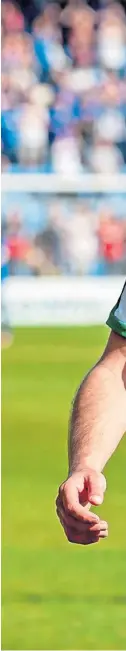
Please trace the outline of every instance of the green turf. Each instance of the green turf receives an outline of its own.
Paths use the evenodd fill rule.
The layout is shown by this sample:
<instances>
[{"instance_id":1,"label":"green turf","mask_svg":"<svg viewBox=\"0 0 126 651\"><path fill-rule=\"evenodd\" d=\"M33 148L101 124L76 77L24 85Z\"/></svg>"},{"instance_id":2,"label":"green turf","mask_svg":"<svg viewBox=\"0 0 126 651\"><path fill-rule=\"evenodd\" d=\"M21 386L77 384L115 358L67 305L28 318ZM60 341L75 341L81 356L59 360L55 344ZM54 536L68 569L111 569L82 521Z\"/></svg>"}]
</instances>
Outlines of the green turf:
<instances>
[{"instance_id":1,"label":"green turf","mask_svg":"<svg viewBox=\"0 0 126 651\"><path fill-rule=\"evenodd\" d=\"M122 441L116 453L106 469L108 488L104 504L100 510L103 517L109 520L109 539L91 547L72 546L66 541L55 514L54 502L58 485L65 477L67 469L67 451L66 444L67 424L69 405L74 391L81 377L99 356L107 336L107 328L81 328L53 329L16 330L13 347L3 352L2 359L3 384L2 391L2 493L3 525L2 529L3 543L2 586L2 649L19 650L28 650L126 649L126 439ZM110 437L112 425L110 422Z\"/></svg>"}]
</instances>

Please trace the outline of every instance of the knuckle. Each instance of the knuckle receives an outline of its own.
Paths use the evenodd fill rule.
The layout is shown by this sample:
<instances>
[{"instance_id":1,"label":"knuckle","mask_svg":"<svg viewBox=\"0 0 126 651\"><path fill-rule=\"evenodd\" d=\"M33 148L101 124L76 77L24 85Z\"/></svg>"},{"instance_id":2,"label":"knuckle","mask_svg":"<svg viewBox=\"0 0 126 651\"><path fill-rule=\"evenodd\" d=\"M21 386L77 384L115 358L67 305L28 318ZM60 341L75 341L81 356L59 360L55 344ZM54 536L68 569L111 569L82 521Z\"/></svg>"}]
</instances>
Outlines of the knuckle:
<instances>
[{"instance_id":1,"label":"knuckle","mask_svg":"<svg viewBox=\"0 0 126 651\"><path fill-rule=\"evenodd\" d=\"M93 524L91 523L89 531L91 532L89 533L98 532L96 533L100 532L100 524L99 523L95 524Z\"/></svg>"}]
</instances>

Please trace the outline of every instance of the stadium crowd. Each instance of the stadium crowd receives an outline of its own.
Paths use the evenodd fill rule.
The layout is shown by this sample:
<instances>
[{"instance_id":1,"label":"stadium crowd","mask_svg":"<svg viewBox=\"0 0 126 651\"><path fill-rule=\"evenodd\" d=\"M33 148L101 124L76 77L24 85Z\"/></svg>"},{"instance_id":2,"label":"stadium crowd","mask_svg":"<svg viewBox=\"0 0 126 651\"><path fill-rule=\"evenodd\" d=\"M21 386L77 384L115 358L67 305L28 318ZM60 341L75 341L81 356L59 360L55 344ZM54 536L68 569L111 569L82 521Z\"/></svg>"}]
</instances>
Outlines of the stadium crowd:
<instances>
[{"instance_id":1,"label":"stadium crowd","mask_svg":"<svg viewBox=\"0 0 126 651\"><path fill-rule=\"evenodd\" d=\"M123 173L126 167L126 22L124 7L117 2L107 0L100 2L97 11L83 1L75 3L70 0L63 4L38 0L31 3L15 2L8 0L3 0L2 5L2 170L10 172L35 171L77 174L84 171L90 173Z\"/></svg>"},{"instance_id":2,"label":"stadium crowd","mask_svg":"<svg viewBox=\"0 0 126 651\"><path fill-rule=\"evenodd\" d=\"M48 199L42 195L38 197L22 193L21 197L5 196L3 203L2 232L2 242L7 244L9 263L9 271L11 275L34 275L61 274L76 275L91 274L95 275L118 274L126 274L126 225L125 196L97 197L58 197Z\"/></svg>"},{"instance_id":3,"label":"stadium crowd","mask_svg":"<svg viewBox=\"0 0 126 651\"><path fill-rule=\"evenodd\" d=\"M2 171L12 173L56 173L68 175L100 173L120 174L126 172L126 29L125 4L109 0L76 1L56 2L38 0L14 2L10 0L3 0L2 5ZM14 192L4 194L2 200L2 241L4 246L6 241L8 250L9 268L11 274L46 274L51 273L88 274L126 273L126 208L125 195L94 196L90 195L48 199L41 194Z\"/></svg>"}]
</instances>

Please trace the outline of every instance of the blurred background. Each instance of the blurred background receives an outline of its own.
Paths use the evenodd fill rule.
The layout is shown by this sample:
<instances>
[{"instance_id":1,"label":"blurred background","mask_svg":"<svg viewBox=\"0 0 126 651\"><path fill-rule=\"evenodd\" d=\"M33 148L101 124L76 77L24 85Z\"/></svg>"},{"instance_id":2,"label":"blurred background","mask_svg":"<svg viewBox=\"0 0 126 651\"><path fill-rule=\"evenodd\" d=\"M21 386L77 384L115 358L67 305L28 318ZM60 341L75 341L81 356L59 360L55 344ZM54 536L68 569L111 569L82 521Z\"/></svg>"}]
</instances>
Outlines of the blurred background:
<instances>
[{"instance_id":1,"label":"blurred background","mask_svg":"<svg viewBox=\"0 0 126 651\"><path fill-rule=\"evenodd\" d=\"M1 117L2 207L1 230L2 260L2 510L3 561L2 566L2 649L20 650L69 649L126 649L126 530L125 519L126 499L125 482L126 444L125 437L105 470L108 486L104 504L98 511L109 521L109 539L88 549L69 545L55 516L55 499L58 487L67 475L67 429L69 406L79 381L102 353L108 334L105 322L109 311L118 298L126 273L126 3L112 0L66 1L22 0L18 2L3 0L1 7L2 36Z\"/></svg>"},{"instance_id":2,"label":"blurred background","mask_svg":"<svg viewBox=\"0 0 126 651\"><path fill-rule=\"evenodd\" d=\"M88 4L84 2L47 2L35 0L32 2L2 2L2 173L14 175L28 174L28 180L25 184L25 194L11 192L3 196L2 207L2 220L4 236L6 235L10 258L10 275L19 274L90 274L126 273L126 227L125 194L121 194L122 180L125 176L126 164L126 26L125 5L107 0L95 1ZM110 181L108 186L109 194L105 193L95 196L92 192L92 175L117 176L118 199L114 193ZM55 195L49 199L50 183L49 178L56 174L67 179L67 197L65 197L65 184L61 199ZM90 175L90 192L86 193L86 181L81 191L68 198L69 178L83 176ZM40 180L38 195L35 191L35 177L38 173L48 176L48 194L44 201L44 181ZM13 189L20 188L20 179L13 178ZM102 183L98 190L102 192ZM26 187L30 188L29 195Z\"/></svg>"},{"instance_id":3,"label":"blurred background","mask_svg":"<svg viewBox=\"0 0 126 651\"><path fill-rule=\"evenodd\" d=\"M10 173L35 172L78 174L85 172L120 174L125 173L126 159L126 140L125 136L126 112L126 23L123 5L108 0L94 1L89 5L85 2L45 2L41 0L35 0L31 2L2 2L2 170Z\"/></svg>"}]
</instances>

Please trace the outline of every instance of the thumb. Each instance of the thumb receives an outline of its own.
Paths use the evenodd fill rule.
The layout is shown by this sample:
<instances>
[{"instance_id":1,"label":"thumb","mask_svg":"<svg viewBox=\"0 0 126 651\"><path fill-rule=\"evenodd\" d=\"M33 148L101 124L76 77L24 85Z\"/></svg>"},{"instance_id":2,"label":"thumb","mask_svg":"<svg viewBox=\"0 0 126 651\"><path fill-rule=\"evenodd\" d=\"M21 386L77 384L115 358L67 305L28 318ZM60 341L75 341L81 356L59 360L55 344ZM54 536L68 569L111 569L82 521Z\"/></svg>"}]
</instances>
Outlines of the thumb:
<instances>
[{"instance_id":1,"label":"thumb","mask_svg":"<svg viewBox=\"0 0 126 651\"><path fill-rule=\"evenodd\" d=\"M87 488L88 490L88 499L90 503L97 506L98 505L102 504L104 497L104 493L106 489L106 481L104 475L101 473L96 472L91 470L88 476Z\"/></svg>"}]
</instances>

